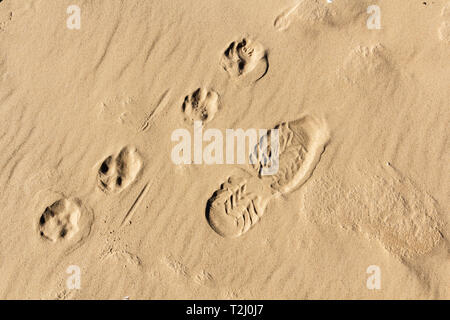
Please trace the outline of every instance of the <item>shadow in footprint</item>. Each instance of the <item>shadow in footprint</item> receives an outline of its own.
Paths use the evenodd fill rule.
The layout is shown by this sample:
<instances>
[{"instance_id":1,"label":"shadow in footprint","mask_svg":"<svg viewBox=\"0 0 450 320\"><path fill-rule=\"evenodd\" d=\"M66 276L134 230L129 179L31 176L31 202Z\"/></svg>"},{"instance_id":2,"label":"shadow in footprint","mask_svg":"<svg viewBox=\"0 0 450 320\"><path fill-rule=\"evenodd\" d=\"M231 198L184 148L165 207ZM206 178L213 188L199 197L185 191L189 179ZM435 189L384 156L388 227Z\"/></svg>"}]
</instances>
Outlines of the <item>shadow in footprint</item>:
<instances>
[{"instance_id":1,"label":"shadow in footprint","mask_svg":"<svg viewBox=\"0 0 450 320\"><path fill-rule=\"evenodd\" d=\"M219 108L219 97L217 93L211 90L211 91L204 88L199 88L191 94L185 97L184 102L182 106L182 110L185 116L185 120L193 124L196 121L201 121L202 123L206 123L212 120L217 112Z\"/></svg>"},{"instance_id":2,"label":"shadow in footprint","mask_svg":"<svg viewBox=\"0 0 450 320\"><path fill-rule=\"evenodd\" d=\"M97 178L98 186L104 193L119 193L125 189L135 181L143 165L142 159L137 151L135 147L124 147L118 154L109 156L103 161L98 170L98 174Z\"/></svg>"},{"instance_id":3,"label":"shadow in footprint","mask_svg":"<svg viewBox=\"0 0 450 320\"><path fill-rule=\"evenodd\" d=\"M232 42L224 52L220 64L226 72L227 71L230 77L235 80L243 80L245 77L245 81L250 82L255 82L261 79L267 74L269 67L268 54L263 45L257 41L249 38L244 38L241 40Z\"/></svg>"},{"instance_id":4,"label":"shadow in footprint","mask_svg":"<svg viewBox=\"0 0 450 320\"><path fill-rule=\"evenodd\" d=\"M71 239L79 230L79 221L81 217L81 207L77 200L60 199L45 209L39 220L39 232L40 236L53 242L61 241L65 239Z\"/></svg>"},{"instance_id":5,"label":"shadow in footprint","mask_svg":"<svg viewBox=\"0 0 450 320\"><path fill-rule=\"evenodd\" d=\"M245 233L254 225L259 221L271 196L270 192L263 190L263 186L259 180L254 177L247 179L235 176L230 176L226 182L221 185L220 189L216 190L208 201L206 208L206 218L211 228L220 236L229 238L238 237Z\"/></svg>"}]
</instances>

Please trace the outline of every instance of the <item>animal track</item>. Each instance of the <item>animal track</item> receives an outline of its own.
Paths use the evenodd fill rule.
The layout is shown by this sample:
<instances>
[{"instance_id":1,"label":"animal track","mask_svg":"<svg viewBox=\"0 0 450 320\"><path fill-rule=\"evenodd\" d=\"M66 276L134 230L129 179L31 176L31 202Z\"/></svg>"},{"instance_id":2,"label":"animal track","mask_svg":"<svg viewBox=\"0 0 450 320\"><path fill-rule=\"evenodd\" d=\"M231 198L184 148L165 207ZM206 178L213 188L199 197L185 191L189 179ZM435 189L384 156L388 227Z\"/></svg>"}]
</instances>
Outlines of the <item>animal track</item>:
<instances>
[{"instance_id":1,"label":"animal track","mask_svg":"<svg viewBox=\"0 0 450 320\"><path fill-rule=\"evenodd\" d=\"M4 16L3 15L0 19L3 19L0 22L0 31L4 31L6 30L8 26L11 22L13 18L13 12L10 11L6 17Z\"/></svg>"},{"instance_id":2,"label":"animal track","mask_svg":"<svg viewBox=\"0 0 450 320\"><path fill-rule=\"evenodd\" d=\"M218 94L213 91L209 91L204 88L199 88L190 95L186 96L183 104L182 109L185 115L186 120L192 123L195 121L201 121L204 123L211 121L214 117L219 107L219 101Z\"/></svg>"},{"instance_id":3,"label":"animal track","mask_svg":"<svg viewBox=\"0 0 450 320\"><path fill-rule=\"evenodd\" d=\"M276 126L274 129L278 129L279 140L278 161L278 170L275 174L269 175L262 175L263 168L267 168L268 163L262 160L257 161L255 159L252 166L258 173L259 177L265 180L269 180L270 185L276 192L287 193L301 186L309 178L320 159L320 157L329 139L329 134L325 124L317 119L310 116L305 117L289 122L284 122ZM271 129L263 139L265 139L270 147L272 131ZM261 145L257 145L252 156L256 157L257 151L261 149Z\"/></svg>"},{"instance_id":4,"label":"animal track","mask_svg":"<svg viewBox=\"0 0 450 320\"><path fill-rule=\"evenodd\" d=\"M262 199L261 192L247 192L247 188L249 181L243 178L232 176L216 191L208 201L206 208L206 217L209 224L214 231L223 237L237 237L247 232L253 225L257 223L263 214L269 198Z\"/></svg>"},{"instance_id":5,"label":"animal track","mask_svg":"<svg viewBox=\"0 0 450 320\"><path fill-rule=\"evenodd\" d=\"M176 274L181 276L188 277L190 276L188 267L176 259L171 255L165 256L162 260L169 269Z\"/></svg>"},{"instance_id":6,"label":"animal track","mask_svg":"<svg viewBox=\"0 0 450 320\"><path fill-rule=\"evenodd\" d=\"M230 77L236 79L246 75L254 71L261 62L265 63L264 69L256 80L260 79L267 73L268 67L268 62L267 53L262 44L251 39L244 38L239 42L232 42L225 51L221 60L221 66L229 73Z\"/></svg>"},{"instance_id":7,"label":"animal track","mask_svg":"<svg viewBox=\"0 0 450 320\"><path fill-rule=\"evenodd\" d=\"M39 220L39 226L38 228L40 236L53 242L60 241L66 239L71 239L79 230L79 222L82 213L81 206L78 200L72 199L60 199L45 209Z\"/></svg>"},{"instance_id":8,"label":"animal track","mask_svg":"<svg viewBox=\"0 0 450 320\"><path fill-rule=\"evenodd\" d=\"M142 160L135 147L124 147L118 154L117 156L112 155L106 158L102 163L98 171L98 185L101 190L107 193L118 193L122 191L134 182L142 167Z\"/></svg>"}]
</instances>

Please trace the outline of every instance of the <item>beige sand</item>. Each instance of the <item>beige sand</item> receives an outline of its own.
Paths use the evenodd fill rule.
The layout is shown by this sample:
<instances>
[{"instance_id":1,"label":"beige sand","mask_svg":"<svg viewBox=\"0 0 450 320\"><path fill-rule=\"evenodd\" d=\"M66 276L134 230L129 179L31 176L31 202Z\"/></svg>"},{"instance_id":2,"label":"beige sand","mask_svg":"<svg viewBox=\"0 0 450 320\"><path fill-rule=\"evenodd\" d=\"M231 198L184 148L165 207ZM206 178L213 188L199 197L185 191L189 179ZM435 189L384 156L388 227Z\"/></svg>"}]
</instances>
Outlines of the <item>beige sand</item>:
<instances>
[{"instance_id":1,"label":"beige sand","mask_svg":"<svg viewBox=\"0 0 450 320\"><path fill-rule=\"evenodd\" d=\"M401 298L450 299L450 178L450 137L450 6L447 0L422 1L400 0L341 0L225 1L63 0L5 0L0 3L0 184L1 225L0 242L0 299L264 299L397 299ZM258 174L264 164L175 165L171 159L173 130L183 128L192 132L194 121L202 121L204 129L281 128L280 174L269 177ZM66 25L70 4L81 8L81 28L71 30ZM369 6L375 4L381 8L381 29L368 29ZM368 289L368 266L378 266L381 273L381 289ZM68 287L74 266L80 267L80 289Z\"/></svg>"}]
</instances>

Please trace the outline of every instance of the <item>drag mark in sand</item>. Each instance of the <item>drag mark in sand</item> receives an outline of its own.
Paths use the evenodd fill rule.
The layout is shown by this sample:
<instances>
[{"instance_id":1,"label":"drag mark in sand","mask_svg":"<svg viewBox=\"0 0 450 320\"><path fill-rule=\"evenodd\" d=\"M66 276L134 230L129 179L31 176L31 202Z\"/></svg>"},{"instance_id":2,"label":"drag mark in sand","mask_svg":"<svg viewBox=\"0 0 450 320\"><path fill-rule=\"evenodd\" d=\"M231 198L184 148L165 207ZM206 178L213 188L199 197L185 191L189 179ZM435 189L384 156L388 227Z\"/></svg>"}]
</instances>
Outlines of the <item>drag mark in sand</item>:
<instances>
[{"instance_id":1,"label":"drag mark in sand","mask_svg":"<svg viewBox=\"0 0 450 320\"><path fill-rule=\"evenodd\" d=\"M130 223L133 216L136 210L136 209L142 201L142 199L145 195L147 193L148 187L149 182L147 182L133 203L130 208L127 212L123 220L122 219L121 227L125 226L125 225Z\"/></svg>"},{"instance_id":2,"label":"drag mark in sand","mask_svg":"<svg viewBox=\"0 0 450 320\"><path fill-rule=\"evenodd\" d=\"M450 43L450 3L448 3L442 10L441 15L445 20L443 21L438 29L438 35L440 40L444 42Z\"/></svg>"},{"instance_id":3,"label":"drag mark in sand","mask_svg":"<svg viewBox=\"0 0 450 320\"><path fill-rule=\"evenodd\" d=\"M151 122L161 111L167 104L170 97L170 89L164 92L159 101L156 108L145 118L139 130L140 132L144 132L148 129Z\"/></svg>"},{"instance_id":4,"label":"drag mark in sand","mask_svg":"<svg viewBox=\"0 0 450 320\"><path fill-rule=\"evenodd\" d=\"M302 0L298 2L298 3L284 11L279 15L277 17L274 22L274 26L278 31L282 31L288 29L293 19L292 16L293 15L304 0Z\"/></svg>"}]
</instances>

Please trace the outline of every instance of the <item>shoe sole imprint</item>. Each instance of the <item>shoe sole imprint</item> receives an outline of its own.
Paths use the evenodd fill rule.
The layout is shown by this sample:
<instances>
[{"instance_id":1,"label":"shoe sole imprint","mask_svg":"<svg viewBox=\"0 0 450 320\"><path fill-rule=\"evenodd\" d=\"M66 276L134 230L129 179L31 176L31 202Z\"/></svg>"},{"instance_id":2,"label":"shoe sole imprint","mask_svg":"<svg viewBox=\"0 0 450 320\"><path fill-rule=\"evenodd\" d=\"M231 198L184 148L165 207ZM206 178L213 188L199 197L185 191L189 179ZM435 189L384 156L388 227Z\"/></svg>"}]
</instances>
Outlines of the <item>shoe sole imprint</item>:
<instances>
[{"instance_id":1,"label":"shoe sole imprint","mask_svg":"<svg viewBox=\"0 0 450 320\"><path fill-rule=\"evenodd\" d=\"M258 222L263 214L269 198L265 198L253 192L247 192L247 187L250 182L251 188L260 188L256 185L261 181L249 180L235 176L231 176L212 196L207 202L206 211L206 218L211 228L218 234L223 237L232 238L238 237L244 234L254 225Z\"/></svg>"},{"instance_id":2,"label":"shoe sole imprint","mask_svg":"<svg viewBox=\"0 0 450 320\"><path fill-rule=\"evenodd\" d=\"M273 159L268 163L264 157L258 161L253 160L253 168L262 180L268 181L270 185L275 191L283 193L288 193L298 188L308 180L317 165L329 139L329 133L325 123L311 116L306 116L293 121L281 123L274 128L278 130L279 143L278 144L278 156L273 157L269 151L269 154ZM266 145L270 148L272 131L270 129L266 136L262 137L252 156L256 158L258 153L261 154L261 145ZM274 165L274 161L278 161L278 170L273 175L263 175L264 169L270 172L270 167Z\"/></svg>"}]
</instances>

